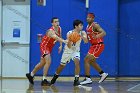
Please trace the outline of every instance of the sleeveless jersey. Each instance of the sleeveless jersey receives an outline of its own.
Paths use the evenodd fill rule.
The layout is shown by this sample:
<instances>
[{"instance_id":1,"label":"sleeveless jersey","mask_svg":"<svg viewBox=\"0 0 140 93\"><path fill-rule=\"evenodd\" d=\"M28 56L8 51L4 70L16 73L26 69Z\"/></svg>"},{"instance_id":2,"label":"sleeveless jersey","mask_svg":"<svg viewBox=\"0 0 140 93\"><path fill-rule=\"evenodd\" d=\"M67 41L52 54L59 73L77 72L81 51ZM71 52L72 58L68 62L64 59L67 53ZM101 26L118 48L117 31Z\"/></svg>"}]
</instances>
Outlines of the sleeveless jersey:
<instances>
[{"instance_id":1,"label":"sleeveless jersey","mask_svg":"<svg viewBox=\"0 0 140 93\"><path fill-rule=\"evenodd\" d=\"M95 39L92 34L95 34L96 35L100 33L100 32L95 31L93 30L94 28L95 23L93 22L90 26L88 25L86 29L89 42L92 44L97 44L101 42L103 42L103 38L101 38Z\"/></svg>"},{"instance_id":2,"label":"sleeveless jersey","mask_svg":"<svg viewBox=\"0 0 140 93\"><path fill-rule=\"evenodd\" d=\"M40 48L46 49L47 48L53 49L52 48L54 47L56 40L50 37L45 35L44 37L43 35L42 42L40 44ZM55 34L59 37L60 37L61 29L61 27L59 25L58 32L58 33L55 32ZM53 26L48 30L54 31L55 31L55 30Z\"/></svg>"},{"instance_id":3,"label":"sleeveless jersey","mask_svg":"<svg viewBox=\"0 0 140 93\"><path fill-rule=\"evenodd\" d=\"M79 52L80 51L80 47L81 41L83 39L79 38L81 39L74 44L73 42L71 48L68 48L67 44L66 46L65 44L64 50L67 51L72 51ZM74 31L72 30L68 32L67 35L72 33ZM81 32L79 34L81 37Z\"/></svg>"}]
</instances>

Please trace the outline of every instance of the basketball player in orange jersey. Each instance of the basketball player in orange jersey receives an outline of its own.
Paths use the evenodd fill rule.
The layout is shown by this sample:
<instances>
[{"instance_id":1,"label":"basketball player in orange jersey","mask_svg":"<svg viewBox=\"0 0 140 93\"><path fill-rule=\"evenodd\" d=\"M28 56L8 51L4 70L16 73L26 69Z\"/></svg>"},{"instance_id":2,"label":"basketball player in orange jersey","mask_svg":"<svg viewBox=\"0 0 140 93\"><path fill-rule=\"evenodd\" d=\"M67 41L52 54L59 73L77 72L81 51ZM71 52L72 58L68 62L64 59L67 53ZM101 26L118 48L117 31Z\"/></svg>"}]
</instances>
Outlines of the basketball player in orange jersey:
<instances>
[{"instance_id":1,"label":"basketball player in orange jersey","mask_svg":"<svg viewBox=\"0 0 140 93\"><path fill-rule=\"evenodd\" d=\"M90 65L95 68L98 72L100 74L101 78L99 81L99 83L103 82L106 78L108 75L108 73L104 73L104 72L101 68L96 62L96 57L97 59L102 52L103 52L104 48L103 38L106 34L106 33L100 26L100 25L94 22L93 23L95 16L93 13L88 13L87 18L88 25L86 29L88 37L88 39L91 44L90 48L87 55L86 56L84 60L85 68L85 77L84 81L79 84L85 85L83 84L91 84L92 82L91 78L90 77Z\"/></svg>"},{"instance_id":2,"label":"basketball player in orange jersey","mask_svg":"<svg viewBox=\"0 0 140 93\"><path fill-rule=\"evenodd\" d=\"M69 44L65 45L63 53L60 64L55 73L54 76L51 81L51 84L53 84L57 81L56 80L59 76L59 75L66 65L66 64L70 62L71 58L74 62L75 64L75 77L74 84L72 85L76 86L80 85L79 81L80 65L79 63L80 59L80 48L81 40L84 39L82 40L86 43L88 42L87 35L85 31L82 31L83 27L83 22L79 20L75 20L74 19L73 24L74 29L69 31L67 34L67 38L69 42L68 43ZM71 33L74 33L72 32L76 32L81 36L79 40L75 43L74 43L70 41L69 41L69 37Z\"/></svg>"},{"instance_id":3,"label":"basketball player in orange jersey","mask_svg":"<svg viewBox=\"0 0 140 93\"><path fill-rule=\"evenodd\" d=\"M38 63L32 71L31 73L27 73L26 76L31 84L34 84L34 81L33 81L35 73L40 69L43 67L44 67L43 72L43 79L41 83L42 86L46 85L50 85L50 84L47 80L46 78L48 71L49 68L51 63L51 53L52 49L54 46L56 41L59 41L60 42L59 53L62 49L62 42L66 43L68 42L67 40L63 40L61 37L61 27L59 25L59 19L57 17L53 17L51 21L52 25L52 27L47 31L45 36L43 37L41 42L40 44L41 58L40 63Z\"/></svg>"}]
</instances>

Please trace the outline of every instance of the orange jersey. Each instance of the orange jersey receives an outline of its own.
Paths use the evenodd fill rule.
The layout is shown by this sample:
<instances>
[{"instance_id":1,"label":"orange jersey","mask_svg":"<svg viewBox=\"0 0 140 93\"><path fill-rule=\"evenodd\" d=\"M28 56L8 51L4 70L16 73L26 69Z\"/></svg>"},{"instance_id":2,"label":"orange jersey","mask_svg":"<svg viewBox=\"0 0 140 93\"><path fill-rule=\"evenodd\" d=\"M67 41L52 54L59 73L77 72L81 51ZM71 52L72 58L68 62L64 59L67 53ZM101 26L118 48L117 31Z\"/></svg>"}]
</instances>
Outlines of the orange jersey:
<instances>
[{"instance_id":1,"label":"orange jersey","mask_svg":"<svg viewBox=\"0 0 140 93\"><path fill-rule=\"evenodd\" d=\"M96 35L100 33L101 32L94 31L94 27L95 23L93 22L90 26L88 25L86 29L89 42L92 44L97 44L101 42L103 42L103 38L99 38L95 39L93 36L93 34Z\"/></svg>"},{"instance_id":2,"label":"orange jersey","mask_svg":"<svg viewBox=\"0 0 140 93\"><path fill-rule=\"evenodd\" d=\"M44 35L40 44L40 48L42 55L46 53L47 50L47 53L51 53L53 47L54 47L56 40L46 35L45 36ZM60 37L61 29L61 28L59 25L58 33L55 32L55 34L59 37ZM52 31L55 31L54 27L52 27L48 30Z\"/></svg>"}]
</instances>

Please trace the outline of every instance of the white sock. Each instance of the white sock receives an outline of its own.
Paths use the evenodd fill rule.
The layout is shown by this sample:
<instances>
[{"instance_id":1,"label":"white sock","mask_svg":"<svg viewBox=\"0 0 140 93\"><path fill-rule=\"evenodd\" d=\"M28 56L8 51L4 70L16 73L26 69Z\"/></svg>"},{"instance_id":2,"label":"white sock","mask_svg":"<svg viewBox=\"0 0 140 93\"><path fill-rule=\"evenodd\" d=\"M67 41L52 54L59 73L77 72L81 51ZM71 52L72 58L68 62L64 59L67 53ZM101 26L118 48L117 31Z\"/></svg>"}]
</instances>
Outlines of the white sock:
<instances>
[{"instance_id":1,"label":"white sock","mask_svg":"<svg viewBox=\"0 0 140 93\"><path fill-rule=\"evenodd\" d=\"M101 76L102 76L106 73L102 73Z\"/></svg>"},{"instance_id":2,"label":"white sock","mask_svg":"<svg viewBox=\"0 0 140 93\"><path fill-rule=\"evenodd\" d=\"M79 77L79 75L75 75L75 77Z\"/></svg>"},{"instance_id":3,"label":"white sock","mask_svg":"<svg viewBox=\"0 0 140 93\"><path fill-rule=\"evenodd\" d=\"M32 71L31 74L32 78L34 75L34 73Z\"/></svg>"},{"instance_id":4,"label":"white sock","mask_svg":"<svg viewBox=\"0 0 140 93\"><path fill-rule=\"evenodd\" d=\"M87 77L86 77L86 79L92 79Z\"/></svg>"},{"instance_id":5,"label":"white sock","mask_svg":"<svg viewBox=\"0 0 140 93\"><path fill-rule=\"evenodd\" d=\"M46 76L43 76L43 80L46 79Z\"/></svg>"}]
</instances>

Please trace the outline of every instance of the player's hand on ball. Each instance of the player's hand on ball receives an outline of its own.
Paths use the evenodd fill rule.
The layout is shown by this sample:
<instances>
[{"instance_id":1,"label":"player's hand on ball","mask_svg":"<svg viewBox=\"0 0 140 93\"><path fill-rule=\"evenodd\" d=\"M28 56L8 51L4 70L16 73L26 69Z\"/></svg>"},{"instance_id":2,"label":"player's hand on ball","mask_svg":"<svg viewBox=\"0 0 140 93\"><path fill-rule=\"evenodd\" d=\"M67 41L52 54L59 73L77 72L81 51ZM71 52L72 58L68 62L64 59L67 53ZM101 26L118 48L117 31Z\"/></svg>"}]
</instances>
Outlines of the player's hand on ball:
<instances>
[{"instance_id":1,"label":"player's hand on ball","mask_svg":"<svg viewBox=\"0 0 140 93\"><path fill-rule=\"evenodd\" d=\"M63 41L66 45L68 42L68 40L63 40Z\"/></svg>"}]
</instances>

